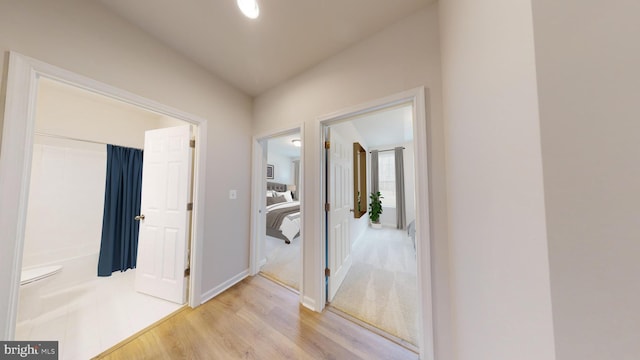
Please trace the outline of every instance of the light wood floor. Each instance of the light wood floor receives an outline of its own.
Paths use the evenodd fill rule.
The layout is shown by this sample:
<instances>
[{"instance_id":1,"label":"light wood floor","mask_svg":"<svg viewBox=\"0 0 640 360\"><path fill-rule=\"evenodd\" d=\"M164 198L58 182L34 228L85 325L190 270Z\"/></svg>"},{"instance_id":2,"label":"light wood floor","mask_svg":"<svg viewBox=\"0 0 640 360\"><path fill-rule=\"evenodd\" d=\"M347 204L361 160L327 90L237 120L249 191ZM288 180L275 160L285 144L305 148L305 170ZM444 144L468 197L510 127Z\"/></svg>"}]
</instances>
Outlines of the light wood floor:
<instances>
[{"instance_id":1,"label":"light wood floor","mask_svg":"<svg viewBox=\"0 0 640 360\"><path fill-rule=\"evenodd\" d=\"M260 276L244 280L222 294L195 309L186 308L173 316L139 334L130 340L100 355L95 359L339 359L418 359L418 355L335 314L331 312L316 313L299 305L297 294Z\"/></svg>"}]
</instances>

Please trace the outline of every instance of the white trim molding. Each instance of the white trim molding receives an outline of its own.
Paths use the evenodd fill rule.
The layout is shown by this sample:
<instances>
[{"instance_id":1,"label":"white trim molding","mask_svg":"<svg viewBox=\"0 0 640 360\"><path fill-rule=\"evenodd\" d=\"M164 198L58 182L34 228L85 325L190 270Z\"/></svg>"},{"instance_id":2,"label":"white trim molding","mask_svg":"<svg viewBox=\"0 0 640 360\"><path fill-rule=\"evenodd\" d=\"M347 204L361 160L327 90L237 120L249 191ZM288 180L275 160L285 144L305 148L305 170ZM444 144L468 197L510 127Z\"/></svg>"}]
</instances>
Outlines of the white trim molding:
<instances>
[{"instance_id":1,"label":"white trim molding","mask_svg":"<svg viewBox=\"0 0 640 360\"><path fill-rule=\"evenodd\" d=\"M200 299L200 305L212 299L246 278L250 275L250 271L251 270L247 269L235 275L226 281L203 294Z\"/></svg>"},{"instance_id":2,"label":"white trim molding","mask_svg":"<svg viewBox=\"0 0 640 360\"><path fill-rule=\"evenodd\" d=\"M317 311L317 306L316 302L313 298L305 296L303 296L302 305L306 307L308 309L313 311Z\"/></svg>"},{"instance_id":3,"label":"white trim molding","mask_svg":"<svg viewBox=\"0 0 640 360\"><path fill-rule=\"evenodd\" d=\"M142 97L137 95L20 54L10 51L5 108L0 156L0 227L0 316L0 339L9 340L14 338L16 322L19 290L30 179L36 102L39 78L44 77L112 98L158 113L197 125L194 189L193 231L191 250L191 273L189 291L189 306L194 307L200 304L204 226L207 140L207 120Z\"/></svg>"},{"instance_id":4,"label":"white trim molding","mask_svg":"<svg viewBox=\"0 0 640 360\"><path fill-rule=\"evenodd\" d=\"M324 153L325 129L329 126L368 113L402 104L411 104L413 109L414 159L415 171L416 205L416 246L418 273L418 297L420 314L418 344L421 359L434 359L434 337L431 259L431 246L432 230L430 224L430 195L429 178L430 170L428 160L428 125L427 92L423 86L332 113L318 118L320 130L317 145L319 160L320 187L317 195L318 204L323 204L325 196L325 160ZM326 237L325 228L325 214L322 210L316 220L321 233L320 240L314 246L315 261L323 266L314 269L315 286L319 287L321 297L317 299L305 299L305 304L316 305L318 312L325 307L326 292L324 271L326 255L325 241Z\"/></svg>"},{"instance_id":5,"label":"white trim molding","mask_svg":"<svg viewBox=\"0 0 640 360\"><path fill-rule=\"evenodd\" d=\"M302 140L304 137L304 123L285 128L272 131L254 136L252 140L252 158L251 221L250 256L249 262L250 266L249 271L252 276L257 275L262 266L266 263L266 259L260 258L264 256L261 242L266 234L265 191L266 167L263 166L266 160L266 153L268 150L266 144L267 140L281 136L299 132ZM302 242L300 249L300 256L303 260L305 246L304 235L305 226L304 221L304 170L305 144L303 140L300 149L300 173L302 177L298 191L300 204L300 231ZM304 266L301 267L299 280L300 288L300 302L304 304Z\"/></svg>"}]
</instances>

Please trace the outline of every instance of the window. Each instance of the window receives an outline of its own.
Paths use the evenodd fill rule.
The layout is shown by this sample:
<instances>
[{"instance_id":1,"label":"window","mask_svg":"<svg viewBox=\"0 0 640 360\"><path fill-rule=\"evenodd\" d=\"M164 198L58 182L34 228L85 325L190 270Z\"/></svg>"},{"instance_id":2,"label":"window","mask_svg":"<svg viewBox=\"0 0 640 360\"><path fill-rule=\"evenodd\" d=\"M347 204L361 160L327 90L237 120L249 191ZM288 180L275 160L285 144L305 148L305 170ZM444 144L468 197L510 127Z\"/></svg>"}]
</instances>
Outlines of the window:
<instances>
[{"instance_id":1,"label":"window","mask_svg":"<svg viewBox=\"0 0 640 360\"><path fill-rule=\"evenodd\" d=\"M394 152L380 152L378 156L379 190L383 197L382 201L383 207L389 207L396 208L396 196L395 173L395 156Z\"/></svg>"}]
</instances>

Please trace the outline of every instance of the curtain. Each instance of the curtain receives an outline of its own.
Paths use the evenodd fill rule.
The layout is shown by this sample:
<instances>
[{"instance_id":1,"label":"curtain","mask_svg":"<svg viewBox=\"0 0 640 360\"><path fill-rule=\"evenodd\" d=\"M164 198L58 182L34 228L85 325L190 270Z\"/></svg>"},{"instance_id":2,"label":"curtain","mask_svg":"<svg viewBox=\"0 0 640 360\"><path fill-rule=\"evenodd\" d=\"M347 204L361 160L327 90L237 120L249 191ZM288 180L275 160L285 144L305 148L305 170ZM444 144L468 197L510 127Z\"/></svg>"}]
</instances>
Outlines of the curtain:
<instances>
[{"instance_id":1,"label":"curtain","mask_svg":"<svg viewBox=\"0 0 640 360\"><path fill-rule=\"evenodd\" d=\"M403 147L397 147L394 149L395 157L395 174L396 196L396 215L397 229L405 229L406 225L406 205L405 196L404 173L403 151Z\"/></svg>"},{"instance_id":2,"label":"curtain","mask_svg":"<svg viewBox=\"0 0 640 360\"><path fill-rule=\"evenodd\" d=\"M371 192L376 194L379 190L379 178L378 155L378 150L372 150L371 153Z\"/></svg>"},{"instance_id":3,"label":"curtain","mask_svg":"<svg viewBox=\"0 0 640 360\"><path fill-rule=\"evenodd\" d=\"M138 240L139 222L133 218L140 213L143 154L142 150L111 145L107 145L107 170L102 235L98 266L98 276L111 276L112 272L136 267Z\"/></svg>"},{"instance_id":4,"label":"curtain","mask_svg":"<svg viewBox=\"0 0 640 360\"><path fill-rule=\"evenodd\" d=\"M295 160L293 161L294 167L294 184L296 188L294 189L297 189L293 192L294 194L294 198L299 201L300 181L300 160Z\"/></svg>"}]
</instances>

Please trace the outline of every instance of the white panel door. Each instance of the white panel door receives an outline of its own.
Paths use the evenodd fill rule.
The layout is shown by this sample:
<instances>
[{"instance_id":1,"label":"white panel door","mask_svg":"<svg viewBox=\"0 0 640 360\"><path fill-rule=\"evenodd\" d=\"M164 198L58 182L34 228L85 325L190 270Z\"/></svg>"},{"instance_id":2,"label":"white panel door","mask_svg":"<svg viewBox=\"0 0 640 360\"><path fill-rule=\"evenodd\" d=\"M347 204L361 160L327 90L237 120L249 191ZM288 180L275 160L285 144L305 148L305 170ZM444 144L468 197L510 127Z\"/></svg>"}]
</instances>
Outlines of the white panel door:
<instances>
[{"instance_id":1,"label":"white panel door","mask_svg":"<svg viewBox=\"0 0 640 360\"><path fill-rule=\"evenodd\" d=\"M189 218L187 207L189 200L191 168L190 125L184 126L147 131L145 137L141 203L141 214L139 238L135 287L137 291L182 304L186 301L187 279L183 274L187 266Z\"/></svg>"},{"instance_id":2,"label":"white panel door","mask_svg":"<svg viewBox=\"0 0 640 360\"><path fill-rule=\"evenodd\" d=\"M329 155L329 169L328 173L329 181L328 191L330 207L328 218L328 265L330 272L328 283L328 302L332 300L343 281L351 266L350 215L351 203L353 199L352 192L352 165L351 152L352 144L346 143L336 132L331 132Z\"/></svg>"}]
</instances>

